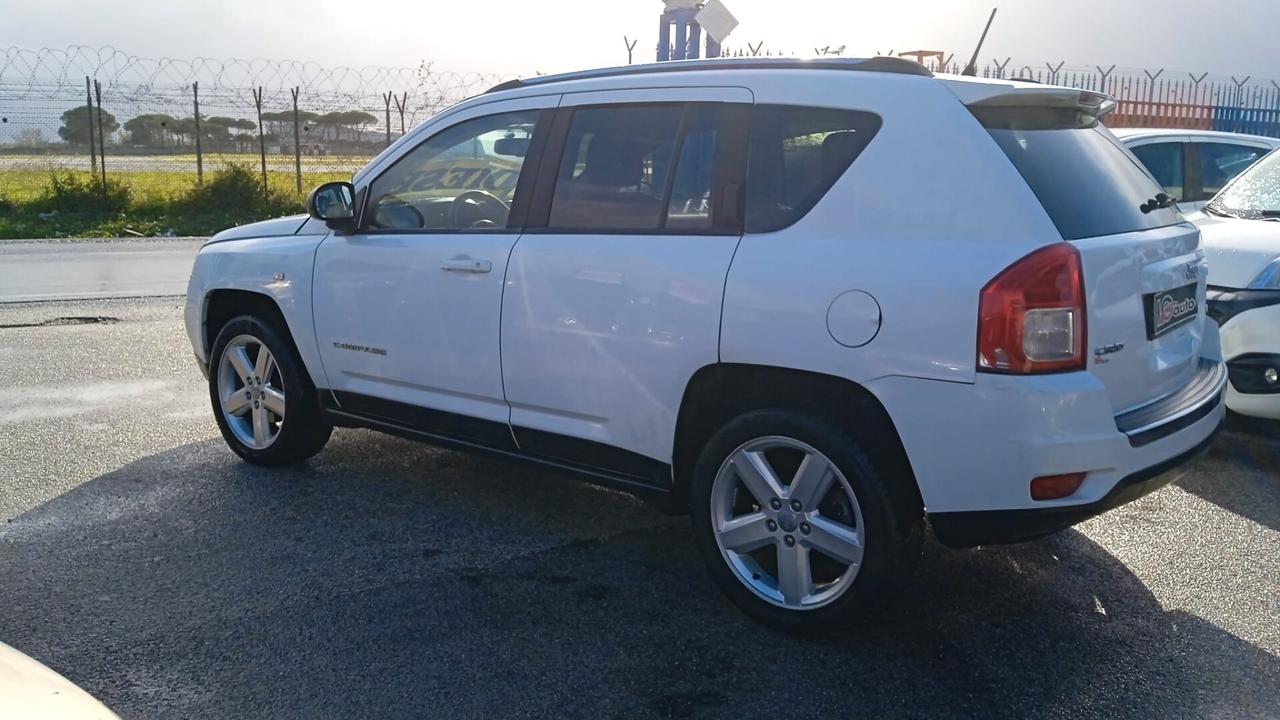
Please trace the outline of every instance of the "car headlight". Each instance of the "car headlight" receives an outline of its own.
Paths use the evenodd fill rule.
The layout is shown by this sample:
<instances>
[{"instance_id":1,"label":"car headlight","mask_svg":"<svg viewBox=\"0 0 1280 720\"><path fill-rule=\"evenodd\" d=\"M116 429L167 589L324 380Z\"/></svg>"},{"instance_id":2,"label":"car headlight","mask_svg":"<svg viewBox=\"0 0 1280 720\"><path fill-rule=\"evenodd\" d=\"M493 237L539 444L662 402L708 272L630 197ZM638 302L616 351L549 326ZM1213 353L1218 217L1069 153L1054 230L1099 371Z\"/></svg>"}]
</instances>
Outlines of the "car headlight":
<instances>
[{"instance_id":1,"label":"car headlight","mask_svg":"<svg viewBox=\"0 0 1280 720\"><path fill-rule=\"evenodd\" d=\"M1249 289L1280 289L1280 257L1276 257L1248 286Z\"/></svg>"}]
</instances>

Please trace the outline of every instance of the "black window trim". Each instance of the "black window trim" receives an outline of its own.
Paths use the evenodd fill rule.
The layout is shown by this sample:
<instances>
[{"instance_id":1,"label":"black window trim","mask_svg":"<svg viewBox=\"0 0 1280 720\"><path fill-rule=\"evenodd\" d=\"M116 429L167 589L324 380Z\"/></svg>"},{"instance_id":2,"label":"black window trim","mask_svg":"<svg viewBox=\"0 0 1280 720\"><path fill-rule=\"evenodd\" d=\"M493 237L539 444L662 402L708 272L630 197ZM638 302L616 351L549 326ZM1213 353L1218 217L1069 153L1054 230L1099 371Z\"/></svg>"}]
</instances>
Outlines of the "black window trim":
<instances>
[{"instance_id":1,"label":"black window trim","mask_svg":"<svg viewBox=\"0 0 1280 720\"><path fill-rule=\"evenodd\" d=\"M1200 164L1200 149L1197 143L1189 139L1181 143L1183 148L1184 180L1183 197L1177 200L1189 202L1207 201L1208 198L1203 198L1204 192L1202 170Z\"/></svg>"},{"instance_id":2,"label":"black window trim","mask_svg":"<svg viewBox=\"0 0 1280 720\"><path fill-rule=\"evenodd\" d=\"M523 233L531 235L702 236L740 236L742 232L741 202L735 215L731 215L718 203L713 203L711 227L691 229L667 228L670 197L689 119L699 106L717 107L717 140L712 172L712 198L722 198L735 186L742 187L745 183L747 130L741 127L743 116L749 121L752 103L731 101L667 100L621 101L562 106L556 110L530 199L530 206ZM634 108L646 106L681 107L681 116L657 228L559 228L550 226L550 215L556 186L574 115L578 110L620 107Z\"/></svg>"},{"instance_id":3,"label":"black window trim","mask_svg":"<svg viewBox=\"0 0 1280 720\"><path fill-rule=\"evenodd\" d=\"M477 115L448 124L417 143L403 153L377 175L361 185L357 228L348 234L373 236L396 235L414 235L505 234L518 233L524 230L528 215L533 184L541 165L556 107L512 109ZM538 115L528 151L521 166L506 225L502 227L468 228L426 228L410 229L365 227L365 222L370 201L372 185L418 149L435 138L461 124L488 117L536 110Z\"/></svg>"}]
</instances>

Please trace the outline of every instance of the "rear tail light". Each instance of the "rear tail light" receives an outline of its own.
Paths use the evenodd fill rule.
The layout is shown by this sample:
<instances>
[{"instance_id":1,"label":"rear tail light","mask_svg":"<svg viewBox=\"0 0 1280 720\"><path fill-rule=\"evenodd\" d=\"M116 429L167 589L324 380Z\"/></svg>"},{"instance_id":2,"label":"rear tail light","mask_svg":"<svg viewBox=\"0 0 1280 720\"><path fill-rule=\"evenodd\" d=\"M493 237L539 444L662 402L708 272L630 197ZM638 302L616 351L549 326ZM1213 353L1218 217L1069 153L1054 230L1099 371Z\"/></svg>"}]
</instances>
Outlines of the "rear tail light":
<instances>
[{"instance_id":1,"label":"rear tail light","mask_svg":"<svg viewBox=\"0 0 1280 720\"><path fill-rule=\"evenodd\" d=\"M1083 275L1079 253L1071 244L1062 242L1037 250L1008 267L987 284L980 294L977 369L983 372L1014 374L1032 374L1083 370L1086 365L1084 352L1086 328Z\"/></svg>"},{"instance_id":2,"label":"rear tail light","mask_svg":"<svg viewBox=\"0 0 1280 720\"><path fill-rule=\"evenodd\" d=\"M1079 488L1087 473L1077 473L1037 477L1030 482L1030 493L1033 500L1040 501L1059 499L1067 497L1075 493Z\"/></svg>"}]
</instances>

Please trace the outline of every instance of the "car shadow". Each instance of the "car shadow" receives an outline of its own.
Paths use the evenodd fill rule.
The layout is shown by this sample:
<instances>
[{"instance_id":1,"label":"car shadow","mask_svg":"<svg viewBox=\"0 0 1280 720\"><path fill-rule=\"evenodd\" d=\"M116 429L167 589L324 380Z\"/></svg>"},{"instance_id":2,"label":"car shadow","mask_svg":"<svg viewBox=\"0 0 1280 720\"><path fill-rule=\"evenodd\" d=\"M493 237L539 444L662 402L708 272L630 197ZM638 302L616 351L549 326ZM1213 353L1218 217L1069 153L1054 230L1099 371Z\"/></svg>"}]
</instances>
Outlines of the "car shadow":
<instances>
[{"instance_id":1,"label":"car shadow","mask_svg":"<svg viewBox=\"0 0 1280 720\"><path fill-rule=\"evenodd\" d=\"M1193 472L1187 473L1178 483L1179 487L1229 511L1280 532L1280 422L1250 418L1230 413L1228 417L1225 432L1221 433L1208 454L1197 461Z\"/></svg>"},{"instance_id":2,"label":"car shadow","mask_svg":"<svg viewBox=\"0 0 1280 720\"><path fill-rule=\"evenodd\" d=\"M0 533L0 639L45 662L129 718L533 716L580 717L1084 717L1277 716L1280 659L1192 614L1166 610L1126 566L1078 531L1025 545L960 552L930 545L914 580L897 604L846 629L816 637L792 637L755 624L726 604L702 568L685 519L666 517L630 497L500 461L467 457L361 431L344 431L306 468L270 471L239 463L218 441L193 444L141 460L94 480L10 522Z\"/></svg>"}]
</instances>

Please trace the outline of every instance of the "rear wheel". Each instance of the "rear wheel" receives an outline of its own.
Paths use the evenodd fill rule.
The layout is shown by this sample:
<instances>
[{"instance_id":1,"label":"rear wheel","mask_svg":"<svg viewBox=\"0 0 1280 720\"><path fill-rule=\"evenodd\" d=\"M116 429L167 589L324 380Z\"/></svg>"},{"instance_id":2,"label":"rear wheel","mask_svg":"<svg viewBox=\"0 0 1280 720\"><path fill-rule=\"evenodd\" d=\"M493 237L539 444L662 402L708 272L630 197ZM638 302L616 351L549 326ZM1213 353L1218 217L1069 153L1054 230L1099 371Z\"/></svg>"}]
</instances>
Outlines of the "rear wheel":
<instances>
[{"instance_id":1,"label":"rear wheel","mask_svg":"<svg viewBox=\"0 0 1280 720\"><path fill-rule=\"evenodd\" d=\"M323 416L314 387L294 347L273 325L253 316L239 316L228 321L218 334L211 351L210 394L216 420L223 437L232 450L249 462L264 465L280 465L300 462L317 453L328 440L333 428Z\"/></svg>"},{"instance_id":2,"label":"rear wheel","mask_svg":"<svg viewBox=\"0 0 1280 720\"><path fill-rule=\"evenodd\" d=\"M821 420L786 410L765 410L742 415L725 426L707 444L694 471L691 499L693 522L700 548L719 587L745 612L768 623L794 629L822 627L853 620L860 611L877 603L901 580L909 576L922 532L922 512L902 505L886 485L870 458L848 434Z\"/></svg>"}]
</instances>

